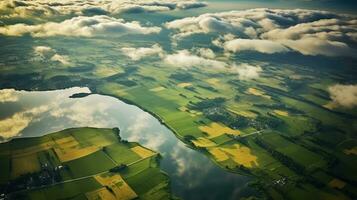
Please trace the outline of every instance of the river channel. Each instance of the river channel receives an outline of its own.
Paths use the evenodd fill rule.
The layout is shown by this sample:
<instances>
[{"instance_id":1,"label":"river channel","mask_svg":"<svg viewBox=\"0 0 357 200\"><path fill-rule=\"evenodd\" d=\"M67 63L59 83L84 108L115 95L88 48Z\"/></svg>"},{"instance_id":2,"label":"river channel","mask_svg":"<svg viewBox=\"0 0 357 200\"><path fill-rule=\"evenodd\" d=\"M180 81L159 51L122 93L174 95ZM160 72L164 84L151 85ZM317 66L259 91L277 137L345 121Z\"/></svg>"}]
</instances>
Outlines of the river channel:
<instances>
[{"instance_id":1,"label":"river channel","mask_svg":"<svg viewBox=\"0 0 357 200\"><path fill-rule=\"evenodd\" d=\"M79 98L69 98L71 95L86 92L90 92L88 88L73 87L64 90L44 91L18 91L11 89L0 90L0 138L2 142L18 137L31 137L43 135L68 128L79 127L96 127L105 128L120 127L122 138L131 141L135 141L160 153L163 157L160 165L161 169L169 175L173 194L178 197L184 199L237 199L247 195L251 190L246 186L250 178L240 175L227 172L219 167L203 154L188 147L173 134L168 128L163 125L154 117L148 113L133 105L130 105L113 97L95 94Z\"/></svg>"}]
</instances>

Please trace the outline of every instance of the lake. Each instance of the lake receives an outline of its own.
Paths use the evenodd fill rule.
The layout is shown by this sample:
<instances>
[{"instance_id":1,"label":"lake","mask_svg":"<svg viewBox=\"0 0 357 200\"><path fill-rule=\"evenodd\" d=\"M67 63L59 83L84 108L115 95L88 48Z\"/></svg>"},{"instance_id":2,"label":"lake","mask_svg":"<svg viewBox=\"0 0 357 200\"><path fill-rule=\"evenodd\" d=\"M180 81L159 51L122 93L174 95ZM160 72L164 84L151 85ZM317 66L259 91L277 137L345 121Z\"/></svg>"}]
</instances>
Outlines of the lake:
<instances>
[{"instance_id":1,"label":"lake","mask_svg":"<svg viewBox=\"0 0 357 200\"><path fill-rule=\"evenodd\" d=\"M204 155L197 151L191 149L175 137L171 131L150 114L133 105L125 103L113 97L95 94L80 98L68 98L74 94L91 92L88 88L73 87L68 89L51 91L18 91L11 89L0 90L0 141L4 142L17 137L31 137L43 135L68 128L79 127L92 127L105 128L120 127L122 138L131 141L137 142L160 153L163 157L161 161L160 168L170 176L172 192L176 196L185 199L237 199L255 191L246 186L250 178L240 175L227 172L220 168Z\"/></svg>"}]
</instances>

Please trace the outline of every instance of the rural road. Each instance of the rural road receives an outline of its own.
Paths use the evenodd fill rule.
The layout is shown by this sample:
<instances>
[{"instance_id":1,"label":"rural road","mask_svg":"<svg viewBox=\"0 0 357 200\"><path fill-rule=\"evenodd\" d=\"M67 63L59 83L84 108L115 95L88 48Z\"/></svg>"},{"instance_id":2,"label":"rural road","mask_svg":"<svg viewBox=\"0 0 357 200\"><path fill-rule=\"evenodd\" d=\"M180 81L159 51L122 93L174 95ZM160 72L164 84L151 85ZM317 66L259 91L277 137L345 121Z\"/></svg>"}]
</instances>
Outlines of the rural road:
<instances>
[{"instance_id":1,"label":"rural road","mask_svg":"<svg viewBox=\"0 0 357 200\"><path fill-rule=\"evenodd\" d=\"M30 189L25 189L17 191L15 192L19 192L32 190L39 189L43 188L50 187L57 185L68 183L77 181L89 178L109 172L109 170L107 170L94 174L77 178L67 180L59 182L54 183L49 185L45 185L37 187L29 188ZM127 164L127 168L128 167L144 160L152 157L158 155L158 153L154 153L154 154L148 157L142 158L131 163ZM108 156L113 163L117 166L118 164L113 159Z\"/></svg>"}]
</instances>

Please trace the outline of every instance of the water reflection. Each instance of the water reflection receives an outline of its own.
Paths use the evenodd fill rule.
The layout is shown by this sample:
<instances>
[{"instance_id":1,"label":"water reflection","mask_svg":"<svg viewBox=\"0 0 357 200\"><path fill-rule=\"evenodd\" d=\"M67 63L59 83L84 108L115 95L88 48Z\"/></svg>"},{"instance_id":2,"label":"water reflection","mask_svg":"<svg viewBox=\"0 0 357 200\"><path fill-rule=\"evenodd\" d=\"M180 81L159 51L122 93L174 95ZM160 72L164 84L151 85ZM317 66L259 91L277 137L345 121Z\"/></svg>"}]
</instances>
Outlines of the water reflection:
<instances>
[{"instance_id":1,"label":"water reflection","mask_svg":"<svg viewBox=\"0 0 357 200\"><path fill-rule=\"evenodd\" d=\"M22 137L37 136L71 127L91 126L94 127L119 127L123 138L132 141L136 141L161 153L163 156L161 163L161 169L167 173L171 179L174 194L185 199L236 199L241 196L247 191L244 187L248 180L246 177L228 173L218 167L204 155L187 147L175 137L173 133L160 123L154 117L135 106L129 105L112 97L100 95L92 95L82 98L67 98L73 94L83 92L89 92L88 88L77 88L79 87L62 90L41 92L32 92L8 90L9 91L0 90L0 109L1 113L0 120L0 134L5 140L15 137Z\"/></svg>"}]
</instances>

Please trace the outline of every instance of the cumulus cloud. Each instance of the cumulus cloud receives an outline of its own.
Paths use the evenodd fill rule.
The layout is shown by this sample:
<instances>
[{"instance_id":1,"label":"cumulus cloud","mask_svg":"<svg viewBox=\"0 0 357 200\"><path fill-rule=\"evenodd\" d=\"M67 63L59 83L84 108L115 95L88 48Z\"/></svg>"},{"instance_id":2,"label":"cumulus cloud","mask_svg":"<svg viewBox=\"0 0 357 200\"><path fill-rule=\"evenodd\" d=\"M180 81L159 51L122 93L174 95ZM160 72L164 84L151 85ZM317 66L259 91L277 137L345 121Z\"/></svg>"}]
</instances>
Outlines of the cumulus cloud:
<instances>
[{"instance_id":1,"label":"cumulus cloud","mask_svg":"<svg viewBox=\"0 0 357 200\"><path fill-rule=\"evenodd\" d=\"M357 55L356 53L357 53L355 49L350 48L347 44L342 42L325 40L314 38L303 38L305 39L291 40L281 40L280 43L288 47L305 55L311 55L315 56L316 55L337 56L351 56L353 57Z\"/></svg>"},{"instance_id":2,"label":"cumulus cloud","mask_svg":"<svg viewBox=\"0 0 357 200\"><path fill-rule=\"evenodd\" d=\"M345 56L357 57L357 52L354 48L357 44L357 18L352 15L345 15L322 11L297 9L293 10L269 9L250 9L250 10L215 13L209 13L194 17L189 17L172 21L165 24L166 28L174 30L173 40L177 40L195 34L204 34L217 35L219 38L213 41L214 44L228 51L238 52L247 50L252 51L257 51L263 53L277 53L291 51L295 51L305 55Z\"/></svg>"},{"instance_id":3,"label":"cumulus cloud","mask_svg":"<svg viewBox=\"0 0 357 200\"><path fill-rule=\"evenodd\" d=\"M193 67L203 67L221 69L227 67L227 64L224 62L212 59L209 59L195 55L191 54L188 50L181 50L176 53L167 55L165 56L164 61L166 64L177 67L187 69Z\"/></svg>"},{"instance_id":4,"label":"cumulus cloud","mask_svg":"<svg viewBox=\"0 0 357 200\"><path fill-rule=\"evenodd\" d=\"M90 98L76 99L67 98L76 93L84 92L89 93L91 91L87 88L83 88L76 87L67 89L58 92L54 91L42 92L35 92L17 91L13 89L6 89L0 90L0 102L13 102L17 101L21 103L29 101L35 96L47 97L51 96L51 98L43 98L43 101L30 101L33 103L20 108L12 113L6 118L0 120L0 143L2 139L6 140L25 132L24 130L31 125L31 124L42 120L43 116L57 118L63 118L67 121L66 126L89 126L108 127L110 121L105 114L112 107L106 102L100 102L98 103L96 99L92 100L87 100ZM93 102L95 102L99 105L93 107ZM35 95L32 93L39 93ZM62 127L63 123L59 126Z\"/></svg>"},{"instance_id":5,"label":"cumulus cloud","mask_svg":"<svg viewBox=\"0 0 357 200\"><path fill-rule=\"evenodd\" d=\"M46 46L36 46L35 45L34 50L35 55L42 57L48 57L56 52L55 51L55 50L50 47Z\"/></svg>"},{"instance_id":6,"label":"cumulus cloud","mask_svg":"<svg viewBox=\"0 0 357 200\"><path fill-rule=\"evenodd\" d=\"M190 1L176 1L176 9L187 9L198 8L207 6L207 3L203 2L192 1L192 0Z\"/></svg>"},{"instance_id":7,"label":"cumulus cloud","mask_svg":"<svg viewBox=\"0 0 357 200\"><path fill-rule=\"evenodd\" d=\"M16 102L18 99L18 95L17 95L15 90L13 89L2 89L4 90L0 90L0 103L9 102Z\"/></svg>"},{"instance_id":8,"label":"cumulus cloud","mask_svg":"<svg viewBox=\"0 0 357 200\"><path fill-rule=\"evenodd\" d=\"M111 13L117 14L120 13L129 13L152 12L156 12L172 10L183 10L187 9L203 7L207 5L206 3L193 0L154 0L156 1L150 0L139 0L133 1L127 0L123 0L121 1L113 1L109 3L105 3L100 5L102 8Z\"/></svg>"},{"instance_id":9,"label":"cumulus cloud","mask_svg":"<svg viewBox=\"0 0 357 200\"><path fill-rule=\"evenodd\" d=\"M128 4L124 5L120 4L118 5L111 5L111 9L112 13L135 13L150 12L170 11L170 8L165 6L144 5L132 4Z\"/></svg>"},{"instance_id":10,"label":"cumulus cloud","mask_svg":"<svg viewBox=\"0 0 357 200\"><path fill-rule=\"evenodd\" d=\"M51 16L58 15L59 13L57 10L48 5L41 4L40 2L31 1L11 0L4 0L0 2L0 19L28 18L36 19L41 20L41 18L45 18Z\"/></svg>"},{"instance_id":11,"label":"cumulus cloud","mask_svg":"<svg viewBox=\"0 0 357 200\"><path fill-rule=\"evenodd\" d=\"M64 65L70 65L71 63L69 57L65 55L61 55L57 53L56 54L56 50L50 47L46 46L36 46L34 47L34 51L35 57L31 60L35 61L39 61L46 62L51 61L58 62Z\"/></svg>"},{"instance_id":12,"label":"cumulus cloud","mask_svg":"<svg viewBox=\"0 0 357 200\"><path fill-rule=\"evenodd\" d=\"M181 50L176 52L172 54L166 54L163 58L163 63L178 68L187 69L195 67L209 69L213 69L217 72L228 73L233 74L237 74L240 80L250 80L259 78L260 74L263 70L260 66L244 63L238 65L234 63L228 62L223 61L215 59L216 56L212 50L207 48L195 48L190 51L186 50Z\"/></svg>"},{"instance_id":13,"label":"cumulus cloud","mask_svg":"<svg viewBox=\"0 0 357 200\"><path fill-rule=\"evenodd\" d=\"M111 105L105 102L97 102L95 106L91 106L94 102L87 99L81 99L80 101L72 102L71 104L61 103L58 105L54 105L49 112L52 117L59 118L63 118L69 122L66 123L71 123L77 126L105 127L111 126L112 121L106 117L107 112L110 108Z\"/></svg>"},{"instance_id":14,"label":"cumulus cloud","mask_svg":"<svg viewBox=\"0 0 357 200\"><path fill-rule=\"evenodd\" d=\"M3 120L0 120L0 136L5 139L8 139L17 135L30 124L30 122L36 118L36 116L40 115L40 114L45 112L48 111L49 107L47 105L43 105L43 106L36 107L25 111L23 111L16 113L12 116Z\"/></svg>"},{"instance_id":15,"label":"cumulus cloud","mask_svg":"<svg viewBox=\"0 0 357 200\"><path fill-rule=\"evenodd\" d=\"M255 79L259 78L260 74L261 71L262 73L262 68L259 66L254 66L249 64L243 63L245 64L236 65L232 68L232 72L237 73L239 77L240 80L248 80Z\"/></svg>"},{"instance_id":16,"label":"cumulus cloud","mask_svg":"<svg viewBox=\"0 0 357 200\"><path fill-rule=\"evenodd\" d=\"M160 32L161 28L157 27L145 27L141 26L139 22L134 21L130 22L126 22L122 19L118 19L110 17L103 15L91 16L93 17L83 16L75 17L58 23L56 22L49 22L41 24L36 25L20 24L11 25L0 27L0 34L4 35L13 36L20 36L24 35L29 34L34 37L40 37L63 36L78 36L87 37L102 36L107 35L118 36L128 34L147 34L156 33Z\"/></svg>"},{"instance_id":17,"label":"cumulus cloud","mask_svg":"<svg viewBox=\"0 0 357 200\"><path fill-rule=\"evenodd\" d=\"M15 136L19 134L22 130L26 128L32 120L36 118L36 116L47 111L50 107L47 105L43 105L41 106L35 107L18 112L15 113L11 116L7 118L3 119L0 120L0 138L7 139ZM15 102L19 101L20 97L20 92L17 91L13 89L4 89L0 90L0 103L9 102Z\"/></svg>"},{"instance_id":18,"label":"cumulus cloud","mask_svg":"<svg viewBox=\"0 0 357 200\"><path fill-rule=\"evenodd\" d=\"M214 59L216 56L215 54L211 49L207 48L199 48L197 51L200 56L210 59Z\"/></svg>"},{"instance_id":19,"label":"cumulus cloud","mask_svg":"<svg viewBox=\"0 0 357 200\"><path fill-rule=\"evenodd\" d=\"M160 45L156 44L155 44L150 47L139 47L141 48L126 47L121 49L122 53L130 58L130 59L135 60L139 60L145 57L156 55L158 55L161 57L163 56L164 52L164 51Z\"/></svg>"},{"instance_id":20,"label":"cumulus cloud","mask_svg":"<svg viewBox=\"0 0 357 200\"><path fill-rule=\"evenodd\" d=\"M131 123L131 125L127 128L130 133L135 136L137 136L142 132L149 127L150 127L150 116L145 113L142 113L137 116L136 115L135 122L137 123ZM139 138L134 139L137 141L138 139Z\"/></svg>"},{"instance_id":21,"label":"cumulus cloud","mask_svg":"<svg viewBox=\"0 0 357 200\"><path fill-rule=\"evenodd\" d=\"M339 107L352 108L356 106L357 106L357 85L347 85L335 84L337 85L330 86L328 89L328 90L330 94L330 98L332 99L333 107Z\"/></svg>"},{"instance_id":22,"label":"cumulus cloud","mask_svg":"<svg viewBox=\"0 0 357 200\"><path fill-rule=\"evenodd\" d=\"M257 52L270 54L284 52L288 52L289 50L288 48L281 44L276 42L267 40L249 39L235 39L224 43L224 48L229 51L235 52L246 51L257 51Z\"/></svg>"},{"instance_id":23,"label":"cumulus cloud","mask_svg":"<svg viewBox=\"0 0 357 200\"><path fill-rule=\"evenodd\" d=\"M54 54L51 58L51 59L49 60L58 62L64 65L68 65L71 64L69 60L69 57L67 56L62 55L58 54Z\"/></svg>"},{"instance_id":24,"label":"cumulus cloud","mask_svg":"<svg viewBox=\"0 0 357 200\"><path fill-rule=\"evenodd\" d=\"M136 1L128 0L117 0L113 1L99 0L82 1L70 0L4 0L0 2L0 19L7 19L20 18L24 19L29 18L37 20L42 20L54 18L61 16L77 16L84 15L89 16L100 15L145 12L155 12L173 10L179 10L202 7L206 6L206 3L193 0L134 0Z\"/></svg>"}]
</instances>

